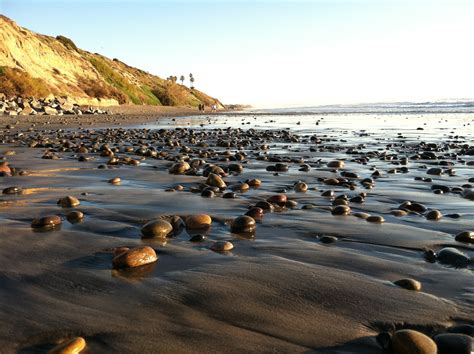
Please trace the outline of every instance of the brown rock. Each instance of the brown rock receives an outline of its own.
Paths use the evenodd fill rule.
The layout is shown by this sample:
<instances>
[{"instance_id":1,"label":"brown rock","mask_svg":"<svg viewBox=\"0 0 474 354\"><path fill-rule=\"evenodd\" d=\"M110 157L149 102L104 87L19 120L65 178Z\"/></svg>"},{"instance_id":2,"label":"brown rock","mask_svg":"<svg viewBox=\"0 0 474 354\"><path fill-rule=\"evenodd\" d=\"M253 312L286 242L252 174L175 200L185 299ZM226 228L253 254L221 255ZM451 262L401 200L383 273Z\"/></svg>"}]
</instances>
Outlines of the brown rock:
<instances>
[{"instance_id":1,"label":"brown rock","mask_svg":"<svg viewBox=\"0 0 474 354\"><path fill-rule=\"evenodd\" d=\"M185 221L186 223L186 227L189 229L195 229L206 228L210 226L212 222L212 218L208 215L204 214L201 214L197 215L192 215L187 217Z\"/></svg>"},{"instance_id":2,"label":"brown rock","mask_svg":"<svg viewBox=\"0 0 474 354\"><path fill-rule=\"evenodd\" d=\"M50 230L55 228L61 225L62 221L60 217L56 215L51 215L36 219L35 218L32 222L31 227L35 229L46 230Z\"/></svg>"},{"instance_id":3,"label":"brown rock","mask_svg":"<svg viewBox=\"0 0 474 354\"><path fill-rule=\"evenodd\" d=\"M420 291L422 287L420 282L416 280L409 278L404 278L406 279L401 279L394 282L395 285L399 286L408 290L419 291Z\"/></svg>"},{"instance_id":4,"label":"brown rock","mask_svg":"<svg viewBox=\"0 0 474 354\"><path fill-rule=\"evenodd\" d=\"M206 184L210 186L221 188L221 189L226 188L226 184L220 176L216 174L212 173L210 173L206 181Z\"/></svg>"},{"instance_id":5,"label":"brown rock","mask_svg":"<svg viewBox=\"0 0 474 354\"><path fill-rule=\"evenodd\" d=\"M159 259L152 247L144 246L131 249L118 255L113 258L112 263L114 268L130 268L137 267L155 262Z\"/></svg>"},{"instance_id":6,"label":"brown rock","mask_svg":"<svg viewBox=\"0 0 474 354\"><path fill-rule=\"evenodd\" d=\"M64 208L71 208L80 205L80 201L75 197L71 196L67 196L62 198L56 203L59 205Z\"/></svg>"},{"instance_id":7,"label":"brown rock","mask_svg":"<svg viewBox=\"0 0 474 354\"><path fill-rule=\"evenodd\" d=\"M392 337L391 344L393 354L437 354L437 347L435 343L432 339L420 332L413 330L399 330L394 333Z\"/></svg>"},{"instance_id":8,"label":"brown rock","mask_svg":"<svg viewBox=\"0 0 474 354\"><path fill-rule=\"evenodd\" d=\"M231 232L236 233L250 233L254 232L256 228L256 224L255 219L249 216L245 215L238 217L232 221L231 226Z\"/></svg>"},{"instance_id":9,"label":"brown rock","mask_svg":"<svg viewBox=\"0 0 474 354\"><path fill-rule=\"evenodd\" d=\"M158 220L153 220L147 223L142 227L141 232L144 238L154 238L152 237L161 238L165 238L173 232L173 228L171 224L167 221L162 219L156 219Z\"/></svg>"},{"instance_id":10,"label":"brown rock","mask_svg":"<svg viewBox=\"0 0 474 354\"><path fill-rule=\"evenodd\" d=\"M77 354L84 350L86 346L86 342L84 338L80 337L75 337L77 338L70 339L60 344L49 351L48 350L48 354Z\"/></svg>"},{"instance_id":11,"label":"brown rock","mask_svg":"<svg viewBox=\"0 0 474 354\"><path fill-rule=\"evenodd\" d=\"M474 232L472 231L464 231L459 233L455 236L455 240L459 242L470 243L474 243Z\"/></svg>"},{"instance_id":12,"label":"brown rock","mask_svg":"<svg viewBox=\"0 0 474 354\"><path fill-rule=\"evenodd\" d=\"M212 250L218 252L226 252L232 250L234 247L232 243L228 241L217 241L213 243L211 247Z\"/></svg>"}]
</instances>

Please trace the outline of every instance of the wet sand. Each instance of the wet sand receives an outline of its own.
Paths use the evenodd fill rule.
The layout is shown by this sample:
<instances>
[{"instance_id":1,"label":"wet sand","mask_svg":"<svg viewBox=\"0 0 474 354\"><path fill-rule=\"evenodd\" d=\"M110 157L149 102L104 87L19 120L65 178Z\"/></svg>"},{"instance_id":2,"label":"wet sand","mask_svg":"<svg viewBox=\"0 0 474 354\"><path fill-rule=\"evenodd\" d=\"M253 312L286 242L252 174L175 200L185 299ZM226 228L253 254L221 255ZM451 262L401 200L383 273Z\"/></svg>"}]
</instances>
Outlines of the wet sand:
<instances>
[{"instance_id":1,"label":"wet sand","mask_svg":"<svg viewBox=\"0 0 474 354\"><path fill-rule=\"evenodd\" d=\"M29 121L12 124L9 130L2 120L0 156L13 167L12 176L0 177L1 190L14 186L22 188L22 194L0 194L0 318L0 353L43 353L64 339L82 336L86 340L88 353L109 352L134 353L169 352L239 352L385 353L375 339L379 332L413 328L432 336L460 324L474 324L473 243L455 241L455 235L463 231L474 231L474 203L469 194L474 184L474 114L299 116L226 115L175 118L110 116L93 129L80 117L54 117L31 128ZM214 198L201 197L207 164L185 174L168 173L174 162L200 160L223 167L223 179L228 187L253 179L261 180L261 186L235 192L237 198L222 198L229 188L214 191ZM168 238L143 239L140 230L146 222L167 215L185 216L205 213L213 218L209 230L183 230ZM277 194L285 194L289 200L258 219L255 234L231 233L231 222L257 204ZM118 247L134 247L150 245L160 258L155 263L132 269L112 269L113 250ZM61 227L39 233L31 227L33 219L48 215L60 215ZM465 258L432 258L429 251L437 252L450 246L465 254ZM392 282L410 277L421 282L421 291L406 290ZM80 206L62 209L56 202L67 195L80 199ZM215 252L211 248L214 241L231 241L235 247L229 252ZM70 223L65 216L72 210L84 212L83 222ZM385 223L373 223L355 215L359 213L382 216ZM350 215L332 215L337 204L349 205ZM296 192L293 185L302 180L309 188L306 192ZM426 217L431 210L439 210L443 217L436 221ZM423 211L413 212L405 201L418 202ZM190 236L205 234L204 242L189 242ZM344 161L343 168L328 167L328 161ZM406 216L393 216L393 210L406 209ZM426 174L432 167L441 169L441 175ZM107 183L113 177L121 177L121 184ZM237 163L244 169L239 173L235 172ZM447 191L437 194L441 186Z\"/></svg>"}]
</instances>

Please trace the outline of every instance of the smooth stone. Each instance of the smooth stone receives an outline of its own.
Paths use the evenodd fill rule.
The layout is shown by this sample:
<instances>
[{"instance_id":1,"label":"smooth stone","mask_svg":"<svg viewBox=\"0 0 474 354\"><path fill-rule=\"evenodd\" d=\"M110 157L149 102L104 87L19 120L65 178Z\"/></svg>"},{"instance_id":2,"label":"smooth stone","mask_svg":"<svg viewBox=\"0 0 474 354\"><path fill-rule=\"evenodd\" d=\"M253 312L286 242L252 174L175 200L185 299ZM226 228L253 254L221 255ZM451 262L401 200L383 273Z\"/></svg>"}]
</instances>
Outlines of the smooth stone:
<instances>
[{"instance_id":1,"label":"smooth stone","mask_svg":"<svg viewBox=\"0 0 474 354\"><path fill-rule=\"evenodd\" d=\"M249 216L255 219L255 218L259 218L259 219L263 217L264 215L264 210L261 208L257 207L253 207L245 213L245 215Z\"/></svg>"},{"instance_id":2,"label":"smooth stone","mask_svg":"<svg viewBox=\"0 0 474 354\"><path fill-rule=\"evenodd\" d=\"M228 192L224 194L223 195L222 197L226 199L233 199L237 198L237 194L234 192Z\"/></svg>"},{"instance_id":3,"label":"smooth stone","mask_svg":"<svg viewBox=\"0 0 474 354\"><path fill-rule=\"evenodd\" d=\"M15 186L11 187L8 187L4 189L3 189L2 193L6 195L21 194L22 192L22 188L20 187Z\"/></svg>"},{"instance_id":4,"label":"smooth stone","mask_svg":"<svg viewBox=\"0 0 474 354\"><path fill-rule=\"evenodd\" d=\"M324 235L324 236L319 237L319 240L323 243L327 244L336 242L338 240L337 237L333 236Z\"/></svg>"},{"instance_id":5,"label":"smooth stone","mask_svg":"<svg viewBox=\"0 0 474 354\"><path fill-rule=\"evenodd\" d=\"M438 176L442 174L443 172L442 168L433 167L433 168L428 169L426 173L430 175L438 175Z\"/></svg>"},{"instance_id":6,"label":"smooth stone","mask_svg":"<svg viewBox=\"0 0 474 354\"><path fill-rule=\"evenodd\" d=\"M201 196L205 198L213 198L215 196L215 192L211 190L207 189L206 189L201 192Z\"/></svg>"},{"instance_id":7,"label":"smooth stone","mask_svg":"<svg viewBox=\"0 0 474 354\"><path fill-rule=\"evenodd\" d=\"M468 265L471 261L468 256L457 249L452 247L447 247L440 250L437 255L437 260L441 263L450 265L458 267L463 267Z\"/></svg>"},{"instance_id":8,"label":"smooth stone","mask_svg":"<svg viewBox=\"0 0 474 354\"><path fill-rule=\"evenodd\" d=\"M321 196L326 197L333 197L334 195L334 191L332 190L328 190L323 192L322 191Z\"/></svg>"},{"instance_id":9,"label":"smooth stone","mask_svg":"<svg viewBox=\"0 0 474 354\"><path fill-rule=\"evenodd\" d=\"M426 219L428 220L432 220L436 221L441 219L442 217L442 213L438 210L430 210L426 215Z\"/></svg>"},{"instance_id":10,"label":"smooth stone","mask_svg":"<svg viewBox=\"0 0 474 354\"><path fill-rule=\"evenodd\" d=\"M473 346L474 342L472 337L464 334L450 333L445 333L434 336L434 340L437 344L438 350L438 354L471 354L473 350Z\"/></svg>"},{"instance_id":11,"label":"smooth stone","mask_svg":"<svg viewBox=\"0 0 474 354\"><path fill-rule=\"evenodd\" d=\"M349 202L347 200L343 199L335 199L332 203L333 206L344 205L349 205Z\"/></svg>"},{"instance_id":12,"label":"smooth stone","mask_svg":"<svg viewBox=\"0 0 474 354\"><path fill-rule=\"evenodd\" d=\"M395 281L394 280L394 284L400 287L407 289L407 290L420 291L422 286L420 282L416 280L409 278L404 278L406 279L402 279Z\"/></svg>"},{"instance_id":13,"label":"smooth stone","mask_svg":"<svg viewBox=\"0 0 474 354\"><path fill-rule=\"evenodd\" d=\"M211 250L218 252L226 252L232 250L234 247L232 243L228 241L217 241L213 243L211 247Z\"/></svg>"},{"instance_id":14,"label":"smooth stone","mask_svg":"<svg viewBox=\"0 0 474 354\"><path fill-rule=\"evenodd\" d=\"M186 227L186 228L191 229L195 229L206 228L210 226L212 222L212 218L208 215L204 214L200 214L196 215L193 215L189 216L185 219Z\"/></svg>"},{"instance_id":15,"label":"smooth stone","mask_svg":"<svg viewBox=\"0 0 474 354\"><path fill-rule=\"evenodd\" d=\"M358 218L365 219L365 220L369 218L370 216L369 214L362 212L355 212L357 213L353 213L352 215Z\"/></svg>"},{"instance_id":16,"label":"smooth stone","mask_svg":"<svg viewBox=\"0 0 474 354\"><path fill-rule=\"evenodd\" d=\"M406 211L402 210L393 210L392 209L391 214L397 217L402 217L408 215L408 213Z\"/></svg>"},{"instance_id":17,"label":"smooth stone","mask_svg":"<svg viewBox=\"0 0 474 354\"><path fill-rule=\"evenodd\" d=\"M272 196L267 199L267 202L283 207L287 201L287 196L284 194L278 194Z\"/></svg>"},{"instance_id":18,"label":"smooth stone","mask_svg":"<svg viewBox=\"0 0 474 354\"><path fill-rule=\"evenodd\" d=\"M111 179L110 180L109 178L108 183L113 184L120 184L121 182L121 178L117 177Z\"/></svg>"},{"instance_id":19,"label":"smooth stone","mask_svg":"<svg viewBox=\"0 0 474 354\"><path fill-rule=\"evenodd\" d=\"M171 174L183 174L192 168L190 166L187 162L181 161L183 162L178 162L174 164L170 167L169 172Z\"/></svg>"},{"instance_id":20,"label":"smooth stone","mask_svg":"<svg viewBox=\"0 0 474 354\"><path fill-rule=\"evenodd\" d=\"M232 221L231 226L231 232L236 233L250 233L254 232L256 228L256 224L255 219L247 215L243 215L238 217Z\"/></svg>"},{"instance_id":21,"label":"smooth stone","mask_svg":"<svg viewBox=\"0 0 474 354\"><path fill-rule=\"evenodd\" d=\"M238 183L230 186L229 188L234 191L241 191L241 192L249 190L250 186L246 183Z\"/></svg>"},{"instance_id":22,"label":"smooth stone","mask_svg":"<svg viewBox=\"0 0 474 354\"><path fill-rule=\"evenodd\" d=\"M64 208L71 208L80 205L80 201L75 197L71 196L67 196L62 198L56 203L59 205Z\"/></svg>"},{"instance_id":23,"label":"smooth stone","mask_svg":"<svg viewBox=\"0 0 474 354\"><path fill-rule=\"evenodd\" d=\"M226 188L226 184L220 176L216 174L212 173L210 173L206 181L206 183L207 185L217 187L223 189L221 188Z\"/></svg>"},{"instance_id":24,"label":"smooth stone","mask_svg":"<svg viewBox=\"0 0 474 354\"><path fill-rule=\"evenodd\" d=\"M38 219L34 219L31 225L33 229L42 229L47 230L52 229L60 225L61 225L62 221L60 217L56 215L49 215L51 216L46 216Z\"/></svg>"},{"instance_id":25,"label":"smooth stone","mask_svg":"<svg viewBox=\"0 0 474 354\"><path fill-rule=\"evenodd\" d=\"M189 240L191 242L202 242L206 239L205 235L199 234L197 235L192 236Z\"/></svg>"},{"instance_id":26,"label":"smooth stone","mask_svg":"<svg viewBox=\"0 0 474 354\"><path fill-rule=\"evenodd\" d=\"M332 209L332 215L349 215L351 211L350 207L349 207L346 205L338 205Z\"/></svg>"},{"instance_id":27,"label":"smooth stone","mask_svg":"<svg viewBox=\"0 0 474 354\"><path fill-rule=\"evenodd\" d=\"M462 194L462 196L466 199L474 201L474 191L472 190L465 190Z\"/></svg>"},{"instance_id":28,"label":"smooth stone","mask_svg":"<svg viewBox=\"0 0 474 354\"><path fill-rule=\"evenodd\" d=\"M154 249L148 246L134 248L122 253L117 256L113 258L112 263L114 268L132 268L141 266L155 262L159 259Z\"/></svg>"},{"instance_id":29,"label":"smooth stone","mask_svg":"<svg viewBox=\"0 0 474 354\"><path fill-rule=\"evenodd\" d=\"M474 243L474 231L462 231L455 236L455 240L459 242L470 243Z\"/></svg>"},{"instance_id":30,"label":"smooth stone","mask_svg":"<svg viewBox=\"0 0 474 354\"><path fill-rule=\"evenodd\" d=\"M405 209L419 213L424 213L427 209L425 205L418 203L409 201L405 201L400 205L400 209Z\"/></svg>"},{"instance_id":31,"label":"smooth stone","mask_svg":"<svg viewBox=\"0 0 474 354\"><path fill-rule=\"evenodd\" d=\"M274 210L274 206L270 203L266 201L258 201L255 206L261 208L266 212L273 212Z\"/></svg>"},{"instance_id":32,"label":"smooth stone","mask_svg":"<svg viewBox=\"0 0 474 354\"><path fill-rule=\"evenodd\" d=\"M299 182L295 184L294 188L295 192L301 192L303 193L307 191L308 189L308 185L306 183L302 182Z\"/></svg>"},{"instance_id":33,"label":"smooth stone","mask_svg":"<svg viewBox=\"0 0 474 354\"><path fill-rule=\"evenodd\" d=\"M368 222L381 224L385 222L384 218L382 216L378 215L371 215L365 220Z\"/></svg>"},{"instance_id":34,"label":"smooth stone","mask_svg":"<svg viewBox=\"0 0 474 354\"><path fill-rule=\"evenodd\" d=\"M455 333L464 334L472 337L473 335L474 337L474 325L466 324L463 324L459 325L453 326L447 329L447 332L450 333Z\"/></svg>"},{"instance_id":35,"label":"smooth stone","mask_svg":"<svg viewBox=\"0 0 474 354\"><path fill-rule=\"evenodd\" d=\"M142 227L141 232L144 238L152 238L154 237L159 238L165 238L173 232L173 226L168 221L161 219L156 219L158 220L153 220L147 223Z\"/></svg>"},{"instance_id":36,"label":"smooth stone","mask_svg":"<svg viewBox=\"0 0 474 354\"><path fill-rule=\"evenodd\" d=\"M251 187L255 187L253 188L261 186L262 183L261 180L257 179L249 179L251 180L247 180L246 183Z\"/></svg>"},{"instance_id":37,"label":"smooth stone","mask_svg":"<svg viewBox=\"0 0 474 354\"><path fill-rule=\"evenodd\" d=\"M77 354L84 350L86 346L86 342L84 338L80 337L76 337L76 338L71 339L64 341L66 342L61 343L49 351L48 350L48 354Z\"/></svg>"},{"instance_id":38,"label":"smooth stone","mask_svg":"<svg viewBox=\"0 0 474 354\"><path fill-rule=\"evenodd\" d=\"M84 219L84 214L80 211L70 211L66 216L67 220L72 223L76 223Z\"/></svg>"},{"instance_id":39,"label":"smooth stone","mask_svg":"<svg viewBox=\"0 0 474 354\"><path fill-rule=\"evenodd\" d=\"M432 339L420 332L413 330L403 329L405 330L398 330L392 335L391 342L392 354L437 354L437 348L436 344Z\"/></svg>"},{"instance_id":40,"label":"smooth stone","mask_svg":"<svg viewBox=\"0 0 474 354\"><path fill-rule=\"evenodd\" d=\"M335 160L327 163L327 167L332 168L341 169L339 168L344 168L344 161L336 160Z\"/></svg>"},{"instance_id":41,"label":"smooth stone","mask_svg":"<svg viewBox=\"0 0 474 354\"><path fill-rule=\"evenodd\" d=\"M287 200L286 204L285 202L285 207L292 209L296 208L298 206L298 202L294 200Z\"/></svg>"}]
</instances>

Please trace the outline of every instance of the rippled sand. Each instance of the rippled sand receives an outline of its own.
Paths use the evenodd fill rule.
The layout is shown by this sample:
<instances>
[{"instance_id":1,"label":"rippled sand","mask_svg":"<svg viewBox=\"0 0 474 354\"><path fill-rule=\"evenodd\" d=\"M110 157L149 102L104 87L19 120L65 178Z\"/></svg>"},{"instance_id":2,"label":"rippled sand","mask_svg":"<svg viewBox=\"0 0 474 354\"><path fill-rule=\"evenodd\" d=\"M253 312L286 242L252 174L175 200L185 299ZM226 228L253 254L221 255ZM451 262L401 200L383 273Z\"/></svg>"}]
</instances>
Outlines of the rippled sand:
<instances>
[{"instance_id":1,"label":"rippled sand","mask_svg":"<svg viewBox=\"0 0 474 354\"><path fill-rule=\"evenodd\" d=\"M20 129L2 130L0 151L13 168L29 172L24 176L0 177L1 189L13 186L23 187L22 195L0 195L0 315L3 320L0 329L0 352L45 352L65 337L84 336L90 352L254 352L383 353L374 336L383 329L416 328L430 335L454 324L473 323L474 288L472 259L474 246L454 240L454 235L465 230L474 231L474 202L459 193L433 194L432 184L466 188L474 174L474 156L459 154L463 146L474 146L474 114L428 115L265 116L241 115L163 119L154 125L130 127L128 135L114 130L77 133L77 128L61 133L61 138L78 143L92 137L119 149L116 155L142 159L140 166L121 165L98 169L110 159L94 152L58 151L57 132L37 129L35 133ZM196 176L174 175L167 173L174 157L187 154L152 136L154 129L174 129L178 127L193 129L196 142L189 142L190 130L176 133L194 157L198 150L214 149L218 153L204 160L224 166L237 161L221 161L225 150L246 152L243 172L223 178L228 184L258 177L262 187L239 193L237 199L205 198L189 190L205 180L200 170ZM186 231L166 240L141 240L140 229L145 222L161 215L188 215L207 213L215 219L204 243L188 242L195 232ZM267 213L258 224L254 239L230 233L229 221L245 212L258 201L283 192L299 205ZM112 270L112 250L116 247L149 245L155 249L160 259L154 264L127 271ZM353 216L335 216L331 214L332 199L320 194L327 189L351 197L363 192L368 193L364 204L350 203L352 211L384 216L384 224L374 224ZM425 250L437 250L453 246L471 258L471 263L461 268L425 260ZM444 216L440 221L429 221L422 215L393 216L391 212L407 199L441 211ZM79 198L81 205L75 208L86 214L83 223L70 224L64 217L69 210L57 206L57 199L69 195ZM32 219L49 214L63 215L62 228L47 232L32 231ZM145 144L170 153L170 160L124 153L123 146L132 146L136 150ZM322 179L341 176L341 171L357 172L356 189L325 185ZM438 144L434 150L439 160L409 160L405 166L399 160L419 153L421 142ZM257 160L255 154L266 155L256 148L268 143L270 160L288 163L289 171L276 174L265 169L276 162ZM454 175L427 175L427 170L442 161L453 162ZM413 278L423 283L421 292L408 291L391 283L401 278ZM209 249L214 240L231 240L235 249L222 255ZM272 133L260 141L248 139L247 129L268 129ZM50 145L30 149L26 143L34 134L38 142L48 137ZM369 190L359 182L370 177L375 169L382 173ZM345 168L338 172L326 166L327 161L344 159ZM292 191L293 183L302 180L310 186L306 194ZM40 158L52 147L59 159L51 160ZM337 236L338 240L328 245L320 241L323 235ZM218 139L230 139L232 148L215 146ZM106 182L117 175L123 182L114 186ZM77 162L79 154L93 158L88 162ZM165 191L179 184L184 186L184 191ZM311 166L308 172L298 171L303 162ZM415 177L432 178L432 182L418 181ZM198 146L200 141L209 143L209 148ZM356 159L370 156L365 164ZM247 139L240 151L236 146Z\"/></svg>"}]
</instances>

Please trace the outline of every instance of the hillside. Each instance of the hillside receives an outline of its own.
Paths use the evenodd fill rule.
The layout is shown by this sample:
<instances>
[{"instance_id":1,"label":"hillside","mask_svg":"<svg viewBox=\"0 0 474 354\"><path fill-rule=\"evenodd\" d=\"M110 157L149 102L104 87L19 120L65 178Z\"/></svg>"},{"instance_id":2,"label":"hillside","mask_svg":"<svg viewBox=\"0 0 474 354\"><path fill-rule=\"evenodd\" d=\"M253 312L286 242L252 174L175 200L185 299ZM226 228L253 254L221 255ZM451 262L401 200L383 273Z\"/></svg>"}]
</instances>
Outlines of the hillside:
<instances>
[{"instance_id":1,"label":"hillside","mask_svg":"<svg viewBox=\"0 0 474 354\"><path fill-rule=\"evenodd\" d=\"M206 105L216 104L222 107L219 101L195 89L191 89L170 80L166 80L130 66L116 59L112 60L104 56L77 48L73 41L63 36L52 37L35 33L19 26L7 17L0 15L0 92L8 96L26 96L45 97L51 94L58 96L67 96L80 104L107 106L121 104L139 104L195 107L202 103Z\"/></svg>"}]
</instances>

